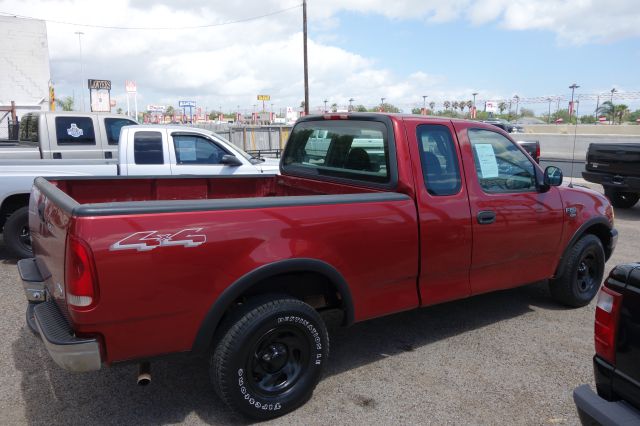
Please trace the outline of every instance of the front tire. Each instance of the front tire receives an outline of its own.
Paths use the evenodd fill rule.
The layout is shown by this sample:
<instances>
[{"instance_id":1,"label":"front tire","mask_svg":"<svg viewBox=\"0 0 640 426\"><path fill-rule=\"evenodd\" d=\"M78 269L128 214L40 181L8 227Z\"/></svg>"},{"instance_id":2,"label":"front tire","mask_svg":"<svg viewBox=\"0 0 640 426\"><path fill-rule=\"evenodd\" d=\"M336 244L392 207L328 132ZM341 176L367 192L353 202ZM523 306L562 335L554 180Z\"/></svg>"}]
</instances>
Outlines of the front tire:
<instances>
[{"instance_id":1,"label":"front tire","mask_svg":"<svg viewBox=\"0 0 640 426\"><path fill-rule=\"evenodd\" d=\"M631 208L637 203L640 198L640 194L634 193L632 192L620 191L614 188L609 187L605 187L605 195L610 201L613 206L617 208Z\"/></svg>"},{"instance_id":2,"label":"front tire","mask_svg":"<svg viewBox=\"0 0 640 426\"><path fill-rule=\"evenodd\" d=\"M33 257L31 242L28 223L28 207L25 206L18 209L11 214L6 221L3 228L3 238L5 244L11 253L18 258L28 258Z\"/></svg>"},{"instance_id":3,"label":"front tire","mask_svg":"<svg viewBox=\"0 0 640 426\"><path fill-rule=\"evenodd\" d=\"M298 299L278 298L255 305L249 304L234 316L237 320L228 328L215 348L210 361L210 376L217 393L230 408L248 417L259 420L266 420L280 416L296 409L309 399L320 378L329 353L329 340L325 324L316 310Z\"/></svg>"},{"instance_id":4,"label":"front tire","mask_svg":"<svg viewBox=\"0 0 640 426\"><path fill-rule=\"evenodd\" d=\"M552 297L559 302L570 307L581 307L590 303L597 293L603 278L605 262L604 250L599 238L592 234L588 234L581 237L568 251L562 275L555 279L550 281L549 285Z\"/></svg>"}]
</instances>

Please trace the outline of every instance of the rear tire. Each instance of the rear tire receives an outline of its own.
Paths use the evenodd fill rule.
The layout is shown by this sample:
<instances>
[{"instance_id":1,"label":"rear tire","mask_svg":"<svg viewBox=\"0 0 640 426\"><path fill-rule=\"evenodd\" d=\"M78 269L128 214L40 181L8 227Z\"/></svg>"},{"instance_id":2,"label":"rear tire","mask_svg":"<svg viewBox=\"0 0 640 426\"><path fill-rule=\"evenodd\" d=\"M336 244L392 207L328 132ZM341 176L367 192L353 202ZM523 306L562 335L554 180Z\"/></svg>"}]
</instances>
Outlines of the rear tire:
<instances>
[{"instance_id":1,"label":"rear tire","mask_svg":"<svg viewBox=\"0 0 640 426\"><path fill-rule=\"evenodd\" d=\"M316 310L298 299L276 298L255 304L249 304L235 316L236 320L224 333L216 347L210 360L210 376L216 392L231 409L252 419L265 420L278 417L296 409L309 399L320 378L329 353L329 340L325 324Z\"/></svg>"},{"instance_id":2,"label":"rear tire","mask_svg":"<svg viewBox=\"0 0 640 426\"><path fill-rule=\"evenodd\" d=\"M25 206L18 209L11 214L4 224L3 235L4 243L12 254L18 258L28 258L33 257L33 253L31 243L28 222L28 207Z\"/></svg>"},{"instance_id":3,"label":"rear tire","mask_svg":"<svg viewBox=\"0 0 640 426\"><path fill-rule=\"evenodd\" d=\"M631 208L637 203L640 198L640 194L631 192L621 191L611 187L605 187L605 195L610 201L613 206L617 208Z\"/></svg>"},{"instance_id":4,"label":"rear tire","mask_svg":"<svg viewBox=\"0 0 640 426\"><path fill-rule=\"evenodd\" d=\"M551 296L558 302L571 307L581 307L590 303L598 291L603 279L605 260L604 250L598 237L590 233L581 237L568 251L562 275L555 279L549 281Z\"/></svg>"}]
</instances>

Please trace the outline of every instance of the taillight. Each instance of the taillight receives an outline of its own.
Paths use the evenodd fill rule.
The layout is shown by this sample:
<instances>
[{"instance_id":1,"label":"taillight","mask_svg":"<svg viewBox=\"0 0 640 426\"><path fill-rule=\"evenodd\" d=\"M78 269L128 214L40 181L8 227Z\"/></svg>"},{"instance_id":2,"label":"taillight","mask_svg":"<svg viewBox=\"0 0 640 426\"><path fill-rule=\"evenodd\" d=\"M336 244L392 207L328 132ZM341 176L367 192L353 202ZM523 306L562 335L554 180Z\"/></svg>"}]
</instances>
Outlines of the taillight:
<instances>
[{"instance_id":1,"label":"taillight","mask_svg":"<svg viewBox=\"0 0 640 426\"><path fill-rule=\"evenodd\" d=\"M595 346L596 354L612 364L615 364L615 347L618 324L620 306L622 301L622 295L606 287L602 287L598 295L595 318Z\"/></svg>"},{"instance_id":2,"label":"taillight","mask_svg":"<svg viewBox=\"0 0 640 426\"><path fill-rule=\"evenodd\" d=\"M83 241L71 236L68 239L65 260L65 279L67 298L67 304L77 307L86 309L92 307L97 300L96 283L96 277L93 258L90 248Z\"/></svg>"},{"instance_id":3,"label":"taillight","mask_svg":"<svg viewBox=\"0 0 640 426\"><path fill-rule=\"evenodd\" d=\"M349 115L347 114L326 114L322 117L326 120L347 120L349 117Z\"/></svg>"}]
</instances>

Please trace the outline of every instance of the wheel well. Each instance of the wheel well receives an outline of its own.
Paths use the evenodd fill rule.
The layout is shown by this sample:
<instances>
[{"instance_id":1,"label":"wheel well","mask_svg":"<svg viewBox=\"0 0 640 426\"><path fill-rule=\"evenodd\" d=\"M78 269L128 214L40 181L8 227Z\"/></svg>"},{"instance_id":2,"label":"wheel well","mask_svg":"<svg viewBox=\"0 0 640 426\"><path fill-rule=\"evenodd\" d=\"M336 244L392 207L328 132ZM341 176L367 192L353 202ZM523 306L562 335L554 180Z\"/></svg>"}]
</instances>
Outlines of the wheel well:
<instances>
[{"instance_id":1,"label":"wheel well","mask_svg":"<svg viewBox=\"0 0 640 426\"><path fill-rule=\"evenodd\" d=\"M0 228L3 227L6 220L12 213L20 208L28 205L29 201L29 196L28 192L27 194L15 194L8 197L4 199L0 208Z\"/></svg>"},{"instance_id":2,"label":"wheel well","mask_svg":"<svg viewBox=\"0 0 640 426\"><path fill-rule=\"evenodd\" d=\"M611 236L610 229L606 225L602 224L596 224L585 230L585 231L581 236L588 234L592 234L599 238L601 242L605 252L605 259L608 260L612 253L611 246Z\"/></svg>"},{"instance_id":3,"label":"wheel well","mask_svg":"<svg viewBox=\"0 0 640 426\"><path fill-rule=\"evenodd\" d=\"M324 310L335 309L342 312L342 325L350 325L354 320L354 309L350 290L344 278L336 269L324 262L313 259L290 259L263 266L245 275L225 289L209 309L204 318L196 335L192 349L195 352L203 352L209 348L213 339L220 335L225 328L225 324L233 323L234 313L239 312L237 308L248 303L254 303L271 295L283 295L301 300L317 310Z\"/></svg>"}]
</instances>

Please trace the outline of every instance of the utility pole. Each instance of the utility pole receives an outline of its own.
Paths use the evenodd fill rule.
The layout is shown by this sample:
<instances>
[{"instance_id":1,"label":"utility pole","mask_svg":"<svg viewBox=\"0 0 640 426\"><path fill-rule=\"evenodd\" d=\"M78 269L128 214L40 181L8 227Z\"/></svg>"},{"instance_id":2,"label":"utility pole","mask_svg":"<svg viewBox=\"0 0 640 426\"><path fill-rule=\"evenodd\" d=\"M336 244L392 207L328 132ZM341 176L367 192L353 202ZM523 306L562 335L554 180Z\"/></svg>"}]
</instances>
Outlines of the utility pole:
<instances>
[{"instance_id":1,"label":"utility pole","mask_svg":"<svg viewBox=\"0 0 640 426\"><path fill-rule=\"evenodd\" d=\"M381 108L380 106L381 112L384 112L384 102L386 98L382 97L381 98Z\"/></svg>"},{"instance_id":2,"label":"utility pole","mask_svg":"<svg viewBox=\"0 0 640 426\"><path fill-rule=\"evenodd\" d=\"M84 85L85 81L84 78L83 67L82 48L81 41L81 37L85 33L78 31L74 33L78 35L79 44L80 70L81 84L80 89L81 87L81 95L82 109L80 109L84 112L86 111L85 106L84 89L85 91Z\"/></svg>"},{"instance_id":3,"label":"utility pole","mask_svg":"<svg viewBox=\"0 0 640 426\"><path fill-rule=\"evenodd\" d=\"M479 93L475 92L473 94L472 92L473 99L472 108L473 106L472 114L471 114L473 119L477 118L476 117L476 97L478 94Z\"/></svg>"},{"instance_id":4,"label":"utility pole","mask_svg":"<svg viewBox=\"0 0 640 426\"><path fill-rule=\"evenodd\" d=\"M324 108L323 112L326 113L327 113L327 104L328 100L326 99L322 102L324 102Z\"/></svg>"},{"instance_id":5,"label":"utility pole","mask_svg":"<svg viewBox=\"0 0 640 426\"><path fill-rule=\"evenodd\" d=\"M574 93L575 89L579 88L580 86L575 83L568 87L572 90L571 100L569 113L569 122L571 123L574 107Z\"/></svg>"},{"instance_id":6,"label":"utility pole","mask_svg":"<svg viewBox=\"0 0 640 426\"><path fill-rule=\"evenodd\" d=\"M428 96L429 95L425 95L421 96L423 97L423 114L427 115L426 114L426 99Z\"/></svg>"},{"instance_id":7,"label":"utility pole","mask_svg":"<svg viewBox=\"0 0 640 426\"><path fill-rule=\"evenodd\" d=\"M598 121L598 115L599 103L600 95L597 96L597 101L596 108L594 114L594 116L597 123Z\"/></svg>"},{"instance_id":8,"label":"utility pole","mask_svg":"<svg viewBox=\"0 0 640 426\"><path fill-rule=\"evenodd\" d=\"M547 98L548 104L548 118L547 123L550 124L550 118L551 104L552 100L549 96L549 98Z\"/></svg>"},{"instance_id":9,"label":"utility pole","mask_svg":"<svg viewBox=\"0 0 640 426\"><path fill-rule=\"evenodd\" d=\"M349 100L349 107L348 112L352 112L353 111L353 107L352 104L354 101L353 97L352 99L351 97Z\"/></svg>"},{"instance_id":10,"label":"utility pole","mask_svg":"<svg viewBox=\"0 0 640 426\"><path fill-rule=\"evenodd\" d=\"M306 0L303 0L303 39L304 61L304 80L305 102L305 108L304 106L305 115L309 115L309 97L308 74L308 65L307 42L307 4ZM325 108L326 111L326 105Z\"/></svg>"},{"instance_id":11,"label":"utility pole","mask_svg":"<svg viewBox=\"0 0 640 426\"><path fill-rule=\"evenodd\" d=\"M514 99L516 100L516 106L515 115L516 121L518 118L518 113L519 99L520 99L518 95L514 95Z\"/></svg>"},{"instance_id":12,"label":"utility pole","mask_svg":"<svg viewBox=\"0 0 640 426\"><path fill-rule=\"evenodd\" d=\"M617 90L614 88L612 88L611 91L611 101L610 99L611 107L611 123L609 124L614 124L615 110L613 102L613 96L614 94Z\"/></svg>"}]
</instances>

